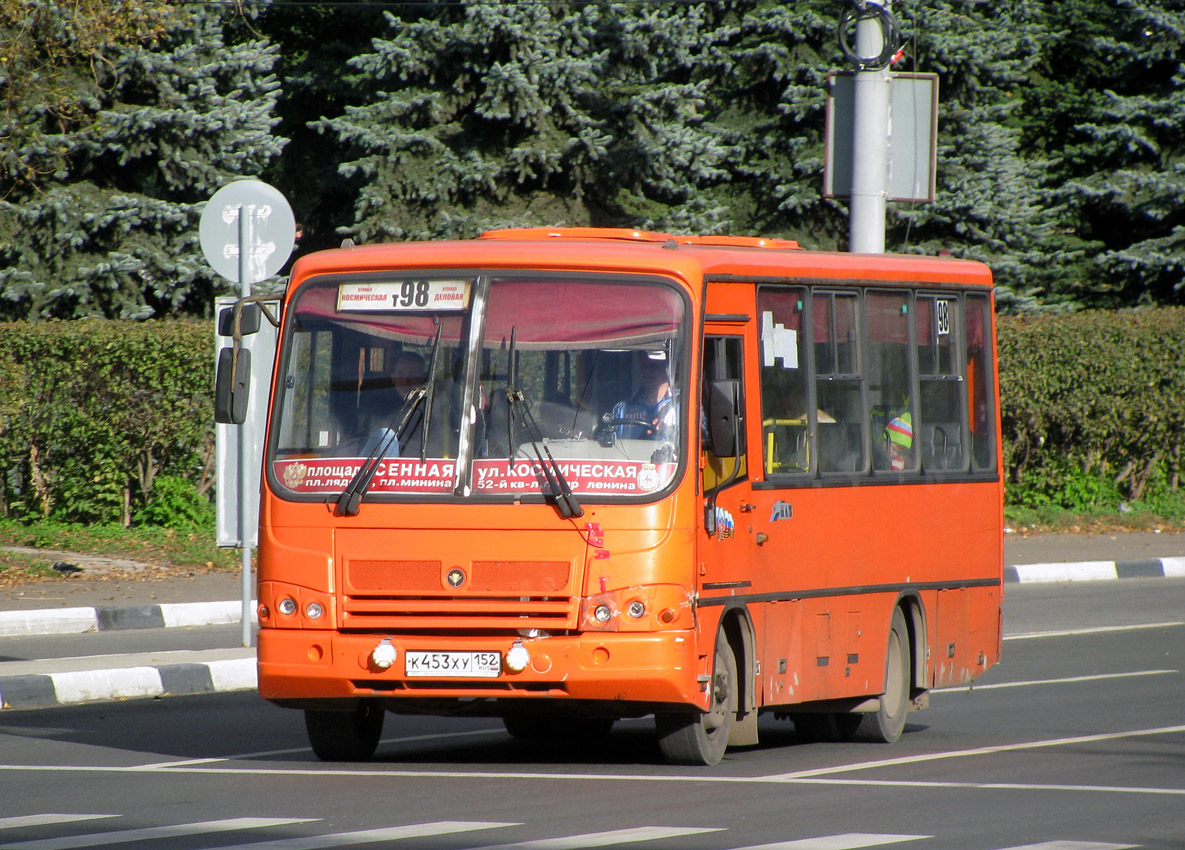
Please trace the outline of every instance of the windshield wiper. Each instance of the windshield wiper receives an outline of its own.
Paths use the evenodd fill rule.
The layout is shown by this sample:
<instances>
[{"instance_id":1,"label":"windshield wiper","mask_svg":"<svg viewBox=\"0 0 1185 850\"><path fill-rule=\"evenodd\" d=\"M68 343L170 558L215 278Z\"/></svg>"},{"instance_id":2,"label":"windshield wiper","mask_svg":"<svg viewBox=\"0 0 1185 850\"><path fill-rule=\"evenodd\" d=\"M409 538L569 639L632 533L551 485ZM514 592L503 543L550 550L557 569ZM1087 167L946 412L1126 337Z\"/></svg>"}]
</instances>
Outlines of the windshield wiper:
<instances>
[{"instance_id":1,"label":"windshield wiper","mask_svg":"<svg viewBox=\"0 0 1185 850\"><path fill-rule=\"evenodd\" d=\"M421 463L427 460L427 443L435 386L435 377L439 353L442 327L438 320L430 361L425 396L425 408L423 414L421 428Z\"/></svg>"},{"instance_id":2,"label":"windshield wiper","mask_svg":"<svg viewBox=\"0 0 1185 850\"><path fill-rule=\"evenodd\" d=\"M516 328L512 328L508 362L508 385L506 389L509 411L508 429L511 435L510 446L511 462L515 451L513 435L516 415L526 429L528 438L555 502L556 508L564 519L582 517L584 512L543 439L539 428L523 392L515 386Z\"/></svg>"},{"instance_id":3,"label":"windshield wiper","mask_svg":"<svg viewBox=\"0 0 1185 850\"><path fill-rule=\"evenodd\" d=\"M370 487L379 465L393 443L398 444L413 414L418 410L428 391L425 387L418 387L410 392L397 428L391 428L395 421L382 430L383 434L346 487L339 496L337 502L338 512L344 516L354 516L359 514L361 498Z\"/></svg>"},{"instance_id":4,"label":"windshield wiper","mask_svg":"<svg viewBox=\"0 0 1185 850\"><path fill-rule=\"evenodd\" d=\"M369 489L380 464L393 442L398 446L412 417L423 403L421 430L421 460L425 460L429 417L431 410L435 371L441 339L441 327L438 323L431 358L431 364L425 386L418 387L409 393L400 416L398 427L393 429L394 420L383 430L383 434L337 500L337 509L341 516L355 516L359 513L362 497Z\"/></svg>"}]
</instances>

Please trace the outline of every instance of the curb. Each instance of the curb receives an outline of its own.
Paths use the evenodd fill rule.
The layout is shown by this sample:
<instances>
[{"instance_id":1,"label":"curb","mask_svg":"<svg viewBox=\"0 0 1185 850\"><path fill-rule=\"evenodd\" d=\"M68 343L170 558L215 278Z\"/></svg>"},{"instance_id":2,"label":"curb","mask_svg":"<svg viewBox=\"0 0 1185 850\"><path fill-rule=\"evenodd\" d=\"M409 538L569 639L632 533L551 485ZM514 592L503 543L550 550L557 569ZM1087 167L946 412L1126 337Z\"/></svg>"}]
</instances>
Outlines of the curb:
<instances>
[{"instance_id":1,"label":"curb","mask_svg":"<svg viewBox=\"0 0 1185 850\"><path fill-rule=\"evenodd\" d=\"M242 602L237 600L205 603L176 603L164 604L0 611L0 637L19 636L77 634L100 631L240 624L242 614Z\"/></svg>"},{"instance_id":2,"label":"curb","mask_svg":"<svg viewBox=\"0 0 1185 850\"><path fill-rule=\"evenodd\" d=\"M241 624L241 600L215 602L0 611L0 637L77 634L100 631ZM1004 566L1005 584L1105 580L1128 578L1185 577L1185 557L1113 561L1063 562Z\"/></svg>"},{"instance_id":3,"label":"curb","mask_svg":"<svg viewBox=\"0 0 1185 850\"><path fill-rule=\"evenodd\" d=\"M258 683L254 648L220 654L242 655L249 652L249 657L229 657L187 662L90 670L76 670L0 677L0 709L47 708L88 702L209 693L255 689ZM198 657L204 653L190 653Z\"/></svg>"},{"instance_id":4,"label":"curb","mask_svg":"<svg viewBox=\"0 0 1185 850\"><path fill-rule=\"evenodd\" d=\"M1152 558L1133 560L1030 564L1004 567L1004 583L1029 583L1110 580L1128 578L1185 577L1185 558Z\"/></svg>"}]
</instances>

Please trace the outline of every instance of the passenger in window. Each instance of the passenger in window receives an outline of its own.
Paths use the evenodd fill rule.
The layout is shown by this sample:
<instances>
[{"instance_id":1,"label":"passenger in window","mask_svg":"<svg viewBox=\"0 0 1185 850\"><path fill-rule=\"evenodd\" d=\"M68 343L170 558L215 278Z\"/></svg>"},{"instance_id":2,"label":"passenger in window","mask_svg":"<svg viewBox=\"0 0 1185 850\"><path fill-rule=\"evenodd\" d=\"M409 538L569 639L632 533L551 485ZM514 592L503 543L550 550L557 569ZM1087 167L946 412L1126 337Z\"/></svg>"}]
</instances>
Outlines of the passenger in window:
<instances>
[{"instance_id":1,"label":"passenger in window","mask_svg":"<svg viewBox=\"0 0 1185 850\"><path fill-rule=\"evenodd\" d=\"M913 467L913 450L914 438L911 414L907 411L889 422L884 431L890 458L890 470L903 470Z\"/></svg>"},{"instance_id":2,"label":"passenger in window","mask_svg":"<svg viewBox=\"0 0 1185 850\"><path fill-rule=\"evenodd\" d=\"M364 394L362 415L366 431L372 442L375 438L374 432L394 427L398 424L404 407L411 392L424 384L427 378L427 367L424 358L418 353L411 351L403 351L398 354L392 367L388 385ZM393 447L389 455L398 454L397 447Z\"/></svg>"},{"instance_id":3,"label":"passenger in window","mask_svg":"<svg viewBox=\"0 0 1185 850\"><path fill-rule=\"evenodd\" d=\"M676 434L678 415L676 394L672 391L666 359L644 358L639 367L641 386L629 401L618 402L614 407L611 415L614 420L635 420L628 423L615 425L617 437L627 439L649 439L673 441Z\"/></svg>"}]
</instances>

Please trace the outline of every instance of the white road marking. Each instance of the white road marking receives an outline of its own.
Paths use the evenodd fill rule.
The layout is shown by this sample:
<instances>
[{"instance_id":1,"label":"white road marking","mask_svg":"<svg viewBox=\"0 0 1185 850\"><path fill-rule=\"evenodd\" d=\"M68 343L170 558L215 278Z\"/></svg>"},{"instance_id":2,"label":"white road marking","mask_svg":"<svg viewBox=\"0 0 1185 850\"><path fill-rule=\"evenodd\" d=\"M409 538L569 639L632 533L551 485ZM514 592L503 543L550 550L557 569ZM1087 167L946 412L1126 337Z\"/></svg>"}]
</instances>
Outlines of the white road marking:
<instances>
[{"instance_id":1,"label":"white road marking","mask_svg":"<svg viewBox=\"0 0 1185 850\"><path fill-rule=\"evenodd\" d=\"M54 825L109 818L119 817L119 815L105 814L66 814L46 813L36 815L20 816L0 818L0 829L7 829L24 828L32 826Z\"/></svg>"},{"instance_id":2,"label":"white road marking","mask_svg":"<svg viewBox=\"0 0 1185 850\"><path fill-rule=\"evenodd\" d=\"M252 759L311 752L311 747L307 746L237 754L229 756L182 760L145 765L141 767L165 769L223 762ZM504 737L508 734L501 728L449 733L439 733L382 739L380 745L392 745L478 736L500 736Z\"/></svg>"},{"instance_id":3,"label":"white road marking","mask_svg":"<svg viewBox=\"0 0 1185 850\"><path fill-rule=\"evenodd\" d=\"M394 827L373 829L350 832L272 840L250 844L230 845L219 845L217 850L320 850L326 848L445 835L511 826L522 825L515 823L491 822L461 822L445 821Z\"/></svg>"},{"instance_id":4,"label":"white road marking","mask_svg":"<svg viewBox=\"0 0 1185 850\"><path fill-rule=\"evenodd\" d=\"M71 850L75 848L103 846L112 844L161 839L251 829L311 822L317 819L265 818L237 818L222 820L114 831L3 844L4 850Z\"/></svg>"},{"instance_id":5,"label":"white road marking","mask_svg":"<svg viewBox=\"0 0 1185 850\"><path fill-rule=\"evenodd\" d=\"M966 693L983 690L1088 682L1104 680L1162 675L1179 674L1180 670L1148 670L1122 673L1060 678L1041 680L1035 680L982 684L974 683L952 687L933 689L929 693Z\"/></svg>"},{"instance_id":6,"label":"white road marking","mask_svg":"<svg viewBox=\"0 0 1185 850\"><path fill-rule=\"evenodd\" d=\"M648 841L722 831L718 828L642 827L638 827L581 835L577 835L551 839L542 839L480 848L480 850L580 850L584 848L603 847L626 843Z\"/></svg>"},{"instance_id":7,"label":"white road marking","mask_svg":"<svg viewBox=\"0 0 1185 850\"><path fill-rule=\"evenodd\" d=\"M1009 744L898 757L874 761L855 763L763 777L768 781L773 781L817 777L854 771L935 761L1032 749L1037 749L1123 739L1185 732L1185 725L1149 729L1020 742ZM1185 794L1185 787L1178 791Z\"/></svg>"},{"instance_id":8,"label":"white road marking","mask_svg":"<svg viewBox=\"0 0 1185 850\"><path fill-rule=\"evenodd\" d=\"M1076 841L1052 841L1009 848L1005 850L1128 850L1139 846L1135 845Z\"/></svg>"},{"instance_id":9,"label":"white road marking","mask_svg":"<svg viewBox=\"0 0 1185 850\"><path fill-rule=\"evenodd\" d=\"M222 767L184 766L163 768L155 766L41 765L0 764L0 772L91 773L179 773L201 775L318 777L364 777L376 779L423 779L427 778L501 780L646 782L732 784L761 784L770 783L898 787L998 790L1051 790L1125 794L1185 796L1185 787L1155 787L1021 783L946 782L934 781L847 779L831 778L838 774L958 758L1185 732L1185 725L1163 727L1015 743L970 749L921 754L838 765L812 770L757 776L714 776L697 773L678 775L489 771L406 770L384 765L361 768L316 767L304 768L228 766Z\"/></svg>"},{"instance_id":10,"label":"white road marking","mask_svg":"<svg viewBox=\"0 0 1185 850\"><path fill-rule=\"evenodd\" d=\"M926 835L877 834L855 833L785 841L745 847L737 850L858 850L862 848L876 847L890 844L925 839L933 836Z\"/></svg>"},{"instance_id":11,"label":"white road marking","mask_svg":"<svg viewBox=\"0 0 1185 850\"><path fill-rule=\"evenodd\" d=\"M1096 627L1023 633L1002 636L1004 641L1020 640L1097 634L1167 628L1185 626L1185 621L1171 621L1165 622L1116 626Z\"/></svg>"}]
</instances>

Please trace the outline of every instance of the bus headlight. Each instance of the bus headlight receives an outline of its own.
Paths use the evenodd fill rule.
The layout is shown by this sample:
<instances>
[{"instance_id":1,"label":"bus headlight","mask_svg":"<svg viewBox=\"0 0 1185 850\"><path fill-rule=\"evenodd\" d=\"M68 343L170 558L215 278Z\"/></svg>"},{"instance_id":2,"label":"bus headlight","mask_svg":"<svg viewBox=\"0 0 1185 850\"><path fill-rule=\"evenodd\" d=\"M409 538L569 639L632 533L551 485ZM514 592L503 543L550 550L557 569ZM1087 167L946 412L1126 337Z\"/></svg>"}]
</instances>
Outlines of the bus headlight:
<instances>
[{"instance_id":1,"label":"bus headlight","mask_svg":"<svg viewBox=\"0 0 1185 850\"><path fill-rule=\"evenodd\" d=\"M285 597L277 603L277 608L280 613L287 616L295 613L298 607L296 601L290 597Z\"/></svg>"},{"instance_id":2,"label":"bus headlight","mask_svg":"<svg viewBox=\"0 0 1185 850\"><path fill-rule=\"evenodd\" d=\"M395 647L391 643L390 639L385 639L371 652L371 661L374 667L385 670L392 666L396 658L397 652Z\"/></svg>"},{"instance_id":3,"label":"bus headlight","mask_svg":"<svg viewBox=\"0 0 1185 850\"><path fill-rule=\"evenodd\" d=\"M517 673L525 670L530 661L530 653L521 641L516 640L509 650L504 654L505 665L507 670Z\"/></svg>"},{"instance_id":4,"label":"bus headlight","mask_svg":"<svg viewBox=\"0 0 1185 850\"><path fill-rule=\"evenodd\" d=\"M318 602L314 601L307 604L305 611L307 617L314 620L318 619L324 614L324 607Z\"/></svg>"}]
</instances>

